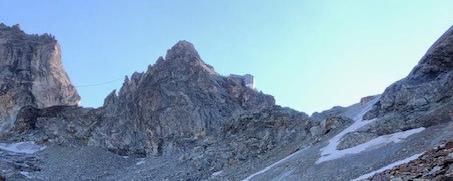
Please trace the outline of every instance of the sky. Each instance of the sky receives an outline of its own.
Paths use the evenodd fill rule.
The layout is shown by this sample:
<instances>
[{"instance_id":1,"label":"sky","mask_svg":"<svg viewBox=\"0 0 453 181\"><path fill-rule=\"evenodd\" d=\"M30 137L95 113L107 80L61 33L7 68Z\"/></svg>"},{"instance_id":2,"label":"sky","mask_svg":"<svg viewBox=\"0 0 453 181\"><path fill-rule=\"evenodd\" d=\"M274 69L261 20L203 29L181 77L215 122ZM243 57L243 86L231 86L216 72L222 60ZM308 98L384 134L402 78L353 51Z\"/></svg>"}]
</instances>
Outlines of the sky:
<instances>
[{"instance_id":1,"label":"sky","mask_svg":"<svg viewBox=\"0 0 453 181\"><path fill-rule=\"evenodd\" d=\"M135 71L142 72L160 56L164 56L166 51L179 40L186 40L193 43L204 61L212 66L222 75L250 73L254 75L258 89L275 97L277 104L308 113L325 110L337 105L347 106L358 102L361 97L382 93L390 84L406 76L436 39L442 35L453 23L453 0L314 0L310 1L302 0L274 1L268 0L159 0L115 1L111 0L69 1L42 0L38 1L22 0L0 0L0 21L8 25L18 24L27 33L39 34L48 33L55 35L62 48L62 60L66 71L82 98L81 106L96 107L101 106L106 95L114 89L120 89L125 75L130 75ZM101 84L97 86L86 85Z\"/></svg>"}]
</instances>

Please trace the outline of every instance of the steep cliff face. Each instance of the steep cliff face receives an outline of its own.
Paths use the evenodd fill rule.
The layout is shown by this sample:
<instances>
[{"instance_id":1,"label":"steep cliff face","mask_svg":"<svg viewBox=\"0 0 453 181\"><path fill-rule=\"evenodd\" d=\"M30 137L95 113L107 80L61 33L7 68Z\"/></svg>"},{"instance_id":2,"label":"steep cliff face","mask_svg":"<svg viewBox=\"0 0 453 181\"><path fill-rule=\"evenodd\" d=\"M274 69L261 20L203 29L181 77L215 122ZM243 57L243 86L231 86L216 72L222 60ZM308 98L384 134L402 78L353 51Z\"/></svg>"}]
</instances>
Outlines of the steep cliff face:
<instances>
[{"instance_id":1,"label":"steep cliff face","mask_svg":"<svg viewBox=\"0 0 453 181\"><path fill-rule=\"evenodd\" d=\"M407 77L394 83L386 89L377 102L370 111L365 114L364 119L373 120L372 123L366 125L354 132L345 135L340 146L342 150L368 141L379 136L422 127L428 127L453 121L453 26L436 41L413 69Z\"/></svg>"},{"instance_id":2,"label":"steep cliff face","mask_svg":"<svg viewBox=\"0 0 453 181\"><path fill-rule=\"evenodd\" d=\"M51 36L46 34L41 36L35 35L28 35L21 31L17 25L10 27L0 23L0 132L10 129L14 121L17 114L21 107L29 105L41 108L58 105L77 105L80 98L65 72L61 63L61 53L60 48L56 40Z\"/></svg>"},{"instance_id":3,"label":"steep cliff face","mask_svg":"<svg viewBox=\"0 0 453 181\"><path fill-rule=\"evenodd\" d=\"M366 115L367 119L382 117L391 113L400 114L413 118L421 116L417 113L429 111L440 108L442 106L447 106L451 107L453 92L453 27L450 27L431 47L417 65L407 77L393 84L385 90L376 106Z\"/></svg>"}]
</instances>

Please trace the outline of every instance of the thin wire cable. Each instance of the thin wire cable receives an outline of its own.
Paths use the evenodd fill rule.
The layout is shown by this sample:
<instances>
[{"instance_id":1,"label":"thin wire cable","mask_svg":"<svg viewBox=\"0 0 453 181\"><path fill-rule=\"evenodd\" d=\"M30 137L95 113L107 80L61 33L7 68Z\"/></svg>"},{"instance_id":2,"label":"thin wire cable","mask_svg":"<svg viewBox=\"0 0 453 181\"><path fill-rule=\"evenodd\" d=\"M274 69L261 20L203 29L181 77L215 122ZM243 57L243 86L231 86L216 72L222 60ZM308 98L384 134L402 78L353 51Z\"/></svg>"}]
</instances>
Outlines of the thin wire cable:
<instances>
[{"instance_id":1,"label":"thin wire cable","mask_svg":"<svg viewBox=\"0 0 453 181\"><path fill-rule=\"evenodd\" d=\"M119 81L125 79L123 78L120 78L112 80L99 83L90 84L80 85L75 85L74 87L80 88L81 87L90 87L99 86L103 85L108 84Z\"/></svg>"},{"instance_id":2,"label":"thin wire cable","mask_svg":"<svg viewBox=\"0 0 453 181\"><path fill-rule=\"evenodd\" d=\"M116 79L103 82L90 84L75 85L73 86L79 88L88 87L101 86L107 84L108 84L119 81L123 80L125 78L118 78ZM28 83L40 85L36 82L30 81L20 81L14 80L10 80L6 82L0 82L0 84L2 84L13 81L14 82L18 82L16 83L23 84Z\"/></svg>"}]
</instances>

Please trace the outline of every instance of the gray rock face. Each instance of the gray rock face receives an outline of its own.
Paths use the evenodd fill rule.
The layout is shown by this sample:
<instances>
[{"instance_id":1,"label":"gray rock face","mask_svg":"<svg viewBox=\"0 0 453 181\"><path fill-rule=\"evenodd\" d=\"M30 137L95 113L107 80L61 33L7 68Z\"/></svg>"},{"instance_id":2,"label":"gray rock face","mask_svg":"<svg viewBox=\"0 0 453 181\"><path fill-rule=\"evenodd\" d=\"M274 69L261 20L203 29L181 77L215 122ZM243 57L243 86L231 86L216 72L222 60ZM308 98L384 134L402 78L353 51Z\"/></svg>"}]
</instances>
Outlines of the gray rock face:
<instances>
[{"instance_id":1,"label":"gray rock face","mask_svg":"<svg viewBox=\"0 0 453 181\"><path fill-rule=\"evenodd\" d=\"M344 113L347 109L347 108L339 106L336 106L332 108L331 109L320 112L316 112L311 115L311 119L312 118L316 120L321 121L326 119L330 117L337 116L338 116Z\"/></svg>"},{"instance_id":2,"label":"gray rock face","mask_svg":"<svg viewBox=\"0 0 453 181\"><path fill-rule=\"evenodd\" d=\"M265 108L275 106L273 97L257 92L234 80L218 75L213 68L202 61L192 44L185 41L180 41L168 51L165 59L159 58L155 65L149 67L145 73L134 73L131 78L127 78L117 96L114 92L107 98L103 108L105 112L105 119L95 131L90 143L113 149L128 150L146 153L158 154L178 151L178 145L173 145L179 140L200 140L207 135L215 134L228 121L245 111L255 112Z\"/></svg>"},{"instance_id":3,"label":"gray rock face","mask_svg":"<svg viewBox=\"0 0 453 181\"><path fill-rule=\"evenodd\" d=\"M407 77L393 84L385 90L379 101L371 111L365 115L365 119L370 119L382 117L391 113L403 115L403 119L414 119L427 112L435 110L445 106L451 107L453 92L453 27L451 27L442 37L438 39ZM451 111L446 111L442 113L446 118ZM449 121L447 119L442 121Z\"/></svg>"},{"instance_id":4,"label":"gray rock face","mask_svg":"<svg viewBox=\"0 0 453 181\"><path fill-rule=\"evenodd\" d=\"M99 122L103 120L103 114L101 109L90 109L73 106L56 106L39 109L32 106L27 106L22 108L18 114L14 127L11 131L13 135L12 137L18 139L23 139L31 141L35 141L41 143L50 143L64 145L79 146L88 144L88 140L92 135L93 131L99 124ZM14 135L16 133L25 133L18 137Z\"/></svg>"},{"instance_id":5,"label":"gray rock face","mask_svg":"<svg viewBox=\"0 0 453 181\"><path fill-rule=\"evenodd\" d=\"M35 35L28 35L21 31L18 26L9 27L0 23L0 133L10 129L19 110L24 106L30 105L39 108L41 108L58 105L77 105L80 98L65 72L61 63L61 50L56 40L51 36L46 34L41 36Z\"/></svg>"},{"instance_id":6,"label":"gray rock face","mask_svg":"<svg viewBox=\"0 0 453 181\"><path fill-rule=\"evenodd\" d=\"M254 113L247 112L232 120L224 126L219 134L209 136L200 144L191 151L183 155L183 161L189 161L195 170L188 170L188 172L199 172L202 176L192 178L197 180L211 176L213 173L254 160L258 160L265 155L273 151L279 150L290 145L301 145L304 143L309 143L313 141L313 137L310 137L309 128L312 124L307 115L287 108L282 108L277 106L264 109L260 112ZM175 180L188 179L184 176Z\"/></svg>"},{"instance_id":7,"label":"gray rock face","mask_svg":"<svg viewBox=\"0 0 453 181\"><path fill-rule=\"evenodd\" d=\"M424 56L407 77L389 86L381 96L379 100L369 112L365 114L364 119L376 119L375 121L345 136L340 145L341 149L348 148L368 141L378 136L394 133L421 127L429 127L435 125L452 121L453 105L453 26L448 31L433 44Z\"/></svg>"},{"instance_id":8,"label":"gray rock face","mask_svg":"<svg viewBox=\"0 0 453 181\"><path fill-rule=\"evenodd\" d=\"M339 128L341 128L347 125L349 125L353 123L353 120L347 117L343 116L335 116L324 119L320 124L321 128L322 128L323 134L327 134L331 131L336 130Z\"/></svg>"}]
</instances>

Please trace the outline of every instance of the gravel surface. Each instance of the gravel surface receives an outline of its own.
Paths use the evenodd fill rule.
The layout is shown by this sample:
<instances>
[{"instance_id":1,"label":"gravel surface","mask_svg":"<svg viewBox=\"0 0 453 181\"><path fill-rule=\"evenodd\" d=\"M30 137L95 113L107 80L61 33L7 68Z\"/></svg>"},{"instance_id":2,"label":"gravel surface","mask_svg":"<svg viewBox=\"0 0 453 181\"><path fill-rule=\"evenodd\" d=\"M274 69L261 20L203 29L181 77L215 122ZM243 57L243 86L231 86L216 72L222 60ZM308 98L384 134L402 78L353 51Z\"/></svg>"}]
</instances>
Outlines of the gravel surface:
<instances>
[{"instance_id":1,"label":"gravel surface","mask_svg":"<svg viewBox=\"0 0 453 181\"><path fill-rule=\"evenodd\" d=\"M43 180L97 180L115 174L120 169L135 164L134 159L127 159L102 149L93 147L81 147L77 148L73 147L68 147L52 146L39 153L38 156L43 162L41 172L36 172L31 174L32 177Z\"/></svg>"},{"instance_id":2,"label":"gravel surface","mask_svg":"<svg viewBox=\"0 0 453 181\"><path fill-rule=\"evenodd\" d=\"M241 180L272 165L273 166L249 179L253 180L335 180L342 181L356 178L364 174L372 172L392 163L423 152L446 140L453 139L453 122L441 125L430 127L420 133L415 134L398 143L390 143L356 154L318 164L314 163L320 158L320 149L326 146L329 139L339 132L332 133L320 142L311 146L297 147L300 145L289 145L283 148L275 149L274 152L263 155L256 159L234 168L229 168L215 173L207 180ZM92 147L72 147L48 146L47 148L32 155L23 156L1 152L0 166L5 165L1 168L10 168L11 160L14 160L14 165L18 169L9 176L9 180L98 180L186 180L187 177L197 173L188 161L181 161L178 156L168 157L153 157L145 158L123 157L100 148ZM279 161L291 154L294 154L283 161ZM303 142L298 144L305 145Z\"/></svg>"},{"instance_id":3,"label":"gravel surface","mask_svg":"<svg viewBox=\"0 0 453 181\"><path fill-rule=\"evenodd\" d=\"M353 179L370 172L376 170L396 161L404 159L413 155L418 154L430 149L440 143L453 138L453 122L444 124L428 128L422 132L411 136L401 142L388 144L357 154L348 156L338 159L318 164L314 163L319 157L319 149L328 144L326 142L313 146L308 149L301 152L285 162L262 174L258 175L250 180L314 180L336 180L340 181Z\"/></svg>"}]
</instances>

